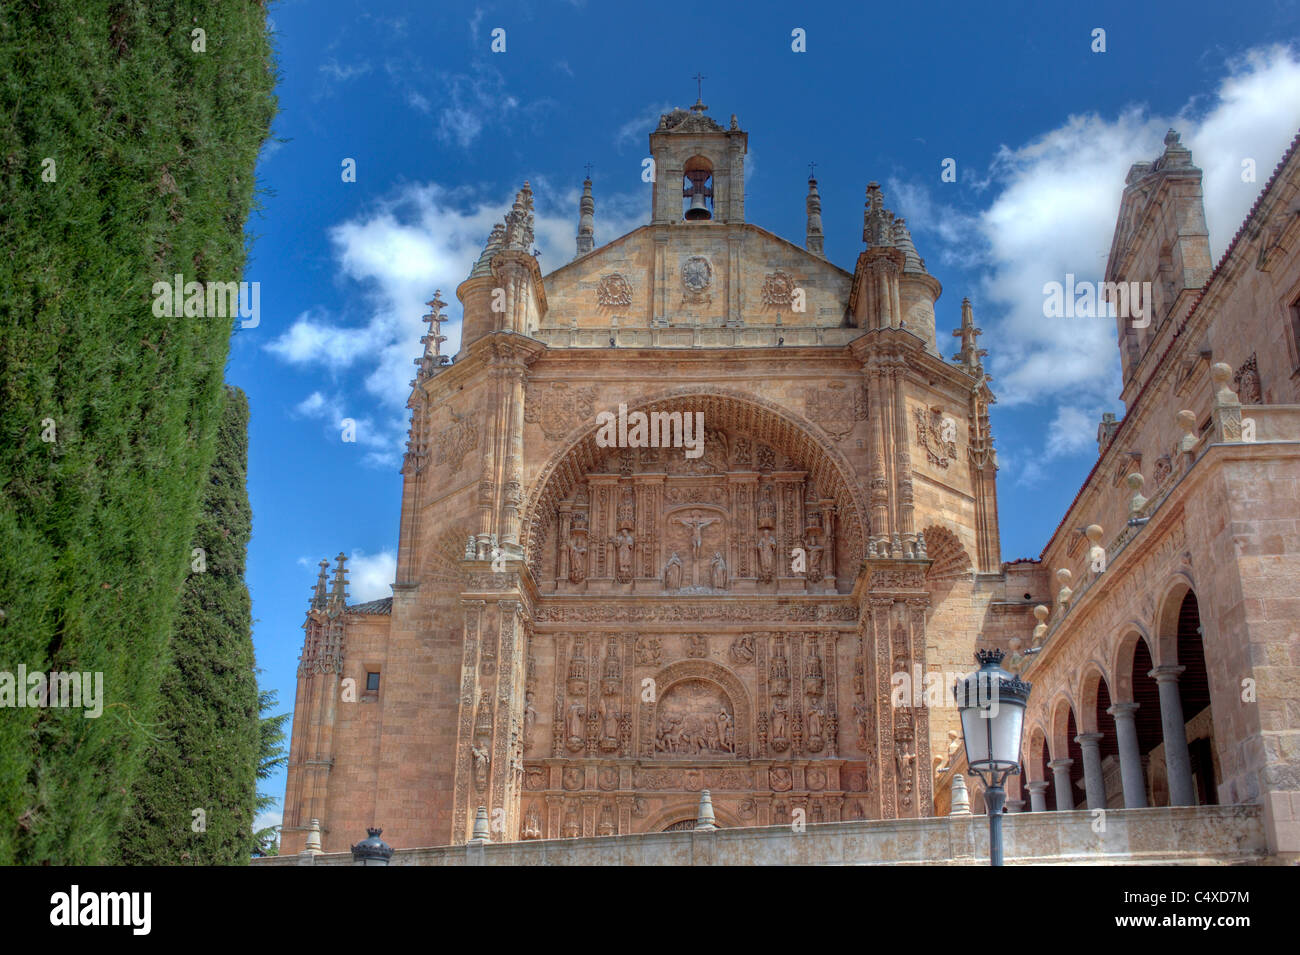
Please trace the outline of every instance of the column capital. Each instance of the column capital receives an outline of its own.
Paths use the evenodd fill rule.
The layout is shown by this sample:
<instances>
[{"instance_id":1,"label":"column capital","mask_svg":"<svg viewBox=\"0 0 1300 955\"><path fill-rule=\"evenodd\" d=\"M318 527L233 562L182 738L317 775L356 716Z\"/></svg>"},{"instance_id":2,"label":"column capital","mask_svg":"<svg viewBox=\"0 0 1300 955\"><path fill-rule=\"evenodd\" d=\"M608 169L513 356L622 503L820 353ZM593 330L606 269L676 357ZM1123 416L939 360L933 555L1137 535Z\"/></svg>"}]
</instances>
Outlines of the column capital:
<instances>
[{"instance_id":1,"label":"column capital","mask_svg":"<svg viewBox=\"0 0 1300 955\"><path fill-rule=\"evenodd\" d=\"M1071 758L1061 758L1047 762L1048 767L1055 771L1066 770L1073 765L1074 760Z\"/></svg>"},{"instance_id":2,"label":"column capital","mask_svg":"<svg viewBox=\"0 0 1300 955\"><path fill-rule=\"evenodd\" d=\"M1147 675L1154 679L1159 683L1172 682L1177 682L1178 677L1185 671L1185 666L1174 664L1166 664L1152 668Z\"/></svg>"},{"instance_id":3,"label":"column capital","mask_svg":"<svg viewBox=\"0 0 1300 955\"><path fill-rule=\"evenodd\" d=\"M1138 702L1118 702L1114 703L1108 708L1107 712L1118 721L1122 718L1130 720L1134 718L1136 710L1141 706Z\"/></svg>"},{"instance_id":4,"label":"column capital","mask_svg":"<svg viewBox=\"0 0 1300 955\"><path fill-rule=\"evenodd\" d=\"M1048 781L1042 780L1037 780L1024 783L1025 788L1032 793L1040 793L1045 792L1049 785Z\"/></svg>"},{"instance_id":5,"label":"column capital","mask_svg":"<svg viewBox=\"0 0 1300 955\"><path fill-rule=\"evenodd\" d=\"M1100 741L1104 738L1104 734L1099 732L1093 732L1089 733L1080 733L1073 739L1083 747L1098 746Z\"/></svg>"}]
</instances>

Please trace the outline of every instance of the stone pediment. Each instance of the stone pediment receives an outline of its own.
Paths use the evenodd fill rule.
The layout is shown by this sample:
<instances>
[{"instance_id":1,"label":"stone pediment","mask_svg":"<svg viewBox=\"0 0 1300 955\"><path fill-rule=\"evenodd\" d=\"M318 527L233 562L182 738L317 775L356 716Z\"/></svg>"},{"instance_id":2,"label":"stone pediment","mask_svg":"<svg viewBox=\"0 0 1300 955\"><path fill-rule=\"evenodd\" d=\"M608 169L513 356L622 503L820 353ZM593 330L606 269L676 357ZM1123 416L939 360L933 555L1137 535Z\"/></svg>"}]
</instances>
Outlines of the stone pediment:
<instances>
[{"instance_id":1,"label":"stone pediment","mask_svg":"<svg viewBox=\"0 0 1300 955\"><path fill-rule=\"evenodd\" d=\"M644 226L600 247L545 276L548 309L539 326L543 329L746 325L841 326L853 276L805 249L753 224L682 224Z\"/></svg>"}]
</instances>

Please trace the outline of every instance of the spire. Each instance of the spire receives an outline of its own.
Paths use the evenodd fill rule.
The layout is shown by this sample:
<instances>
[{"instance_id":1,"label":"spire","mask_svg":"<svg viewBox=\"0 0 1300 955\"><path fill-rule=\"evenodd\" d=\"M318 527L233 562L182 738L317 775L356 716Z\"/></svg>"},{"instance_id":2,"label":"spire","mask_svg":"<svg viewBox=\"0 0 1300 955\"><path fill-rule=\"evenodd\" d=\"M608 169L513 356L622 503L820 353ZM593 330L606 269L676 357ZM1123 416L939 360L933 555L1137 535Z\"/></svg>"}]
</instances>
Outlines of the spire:
<instances>
[{"instance_id":1,"label":"spire","mask_svg":"<svg viewBox=\"0 0 1300 955\"><path fill-rule=\"evenodd\" d=\"M447 363L450 356L442 356L440 352L441 345L448 338L441 334L441 323L448 319L440 312L447 303L440 299L440 290L436 290L433 299L426 303L431 309L430 313L422 317L423 321L429 324L431 332L421 337L420 341L424 348L423 356L413 361L419 368L417 375L417 381L433 374L438 367Z\"/></svg>"},{"instance_id":2,"label":"spire","mask_svg":"<svg viewBox=\"0 0 1300 955\"><path fill-rule=\"evenodd\" d=\"M329 564L328 560L322 560L319 565L320 568L318 578L313 591L313 596L310 605L310 610L322 610L326 607L327 584L327 571Z\"/></svg>"},{"instance_id":3,"label":"spire","mask_svg":"<svg viewBox=\"0 0 1300 955\"><path fill-rule=\"evenodd\" d=\"M472 270L469 277L472 278L491 275L491 258L504 247L505 226L502 222L494 225L484 250Z\"/></svg>"},{"instance_id":4,"label":"spire","mask_svg":"<svg viewBox=\"0 0 1300 955\"><path fill-rule=\"evenodd\" d=\"M527 180L517 194L511 212L506 216L505 229L505 249L531 254L534 240L534 230L533 193Z\"/></svg>"},{"instance_id":5,"label":"spire","mask_svg":"<svg viewBox=\"0 0 1300 955\"><path fill-rule=\"evenodd\" d=\"M580 201L580 215L578 231L576 242L576 257L582 256L592 251L594 247L594 200L592 194L592 182L589 175L583 182L583 191Z\"/></svg>"},{"instance_id":6,"label":"spire","mask_svg":"<svg viewBox=\"0 0 1300 955\"><path fill-rule=\"evenodd\" d=\"M329 604L331 608L341 610L346 607L347 593L346 564L346 557L344 553L340 552L336 559L337 560L329 598Z\"/></svg>"},{"instance_id":7,"label":"spire","mask_svg":"<svg viewBox=\"0 0 1300 955\"><path fill-rule=\"evenodd\" d=\"M864 222L863 241L870 247L891 247L893 243L893 214L883 206L883 196L878 182L873 181L868 184L866 195L866 206L864 214Z\"/></svg>"},{"instance_id":8,"label":"spire","mask_svg":"<svg viewBox=\"0 0 1300 955\"><path fill-rule=\"evenodd\" d=\"M981 359L987 354L987 350L978 348L976 338L982 334L982 330L974 326L972 306L968 298L964 298L962 304L961 328L953 331L952 336L960 338L962 343L959 352L953 356L954 361L959 362L967 373L982 379L984 371Z\"/></svg>"},{"instance_id":9,"label":"spire","mask_svg":"<svg viewBox=\"0 0 1300 955\"><path fill-rule=\"evenodd\" d=\"M906 220L902 217L898 217L893 220L892 233L892 241L895 246L903 250L905 255L904 272L926 273L924 261L920 258L906 224Z\"/></svg>"},{"instance_id":10,"label":"spire","mask_svg":"<svg viewBox=\"0 0 1300 955\"><path fill-rule=\"evenodd\" d=\"M821 214L821 202L816 179L811 174L808 181L809 190L806 200L807 221L806 242L807 250L824 258L824 237Z\"/></svg>"}]
</instances>

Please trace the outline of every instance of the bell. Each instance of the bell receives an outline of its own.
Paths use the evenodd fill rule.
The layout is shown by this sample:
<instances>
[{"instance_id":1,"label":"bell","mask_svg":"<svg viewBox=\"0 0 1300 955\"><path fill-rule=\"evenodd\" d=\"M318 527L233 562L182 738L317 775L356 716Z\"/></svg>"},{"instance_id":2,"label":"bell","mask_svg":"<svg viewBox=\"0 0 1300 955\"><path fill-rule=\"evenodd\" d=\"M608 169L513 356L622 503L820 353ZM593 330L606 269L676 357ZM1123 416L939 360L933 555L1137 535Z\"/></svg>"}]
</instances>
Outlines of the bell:
<instances>
[{"instance_id":1,"label":"bell","mask_svg":"<svg viewBox=\"0 0 1300 955\"><path fill-rule=\"evenodd\" d=\"M687 172L686 177L690 182L690 188L683 192L691 197L691 202L684 216L687 221L707 220L712 218L711 212L706 202L706 198L712 195L712 191L707 184L711 174L706 170L698 169Z\"/></svg>"},{"instance_id":2,"label":"bell","mask_svg":"<svg viewBox=\"0 0 1300 955\"><path fill-rule=\"evenodd\" d=\"M711 219L711 213L707 205L704 195L699 191L693 192L691 203L685 214L685 219L690 221Z\"/></svg>"}]
</instances>

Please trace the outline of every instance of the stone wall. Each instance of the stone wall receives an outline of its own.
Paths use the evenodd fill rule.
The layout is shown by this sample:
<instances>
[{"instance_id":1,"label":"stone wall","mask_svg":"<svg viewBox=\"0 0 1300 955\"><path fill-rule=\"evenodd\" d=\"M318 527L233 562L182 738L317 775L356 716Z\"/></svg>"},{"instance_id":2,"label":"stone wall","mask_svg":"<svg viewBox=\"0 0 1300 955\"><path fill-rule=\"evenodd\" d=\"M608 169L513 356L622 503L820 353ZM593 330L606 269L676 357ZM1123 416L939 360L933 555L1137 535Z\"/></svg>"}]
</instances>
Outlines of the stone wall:
<instances>
[{"instance_id":1,"label":"stone wall","mask_svg":"<svg viewBox=\"0 0 1300 955\"><path fill-rule=\"evenodd\" d=\"M801 833L788 826L654 833L614 837L602 837L396 850L391 865L985 865L988 858L988 824L984 816L953 816L918 819L845 822L809 826ZM1249 864L1280 860L1267 858L1260 806L1214 806L1106 811L1100 834L1094 812L1009 813L1003 820L1006 865ZM253 860L253 865L352 865L351 853L337 852L313 856L307 853Z\"/></svg>"}]
</instances>

